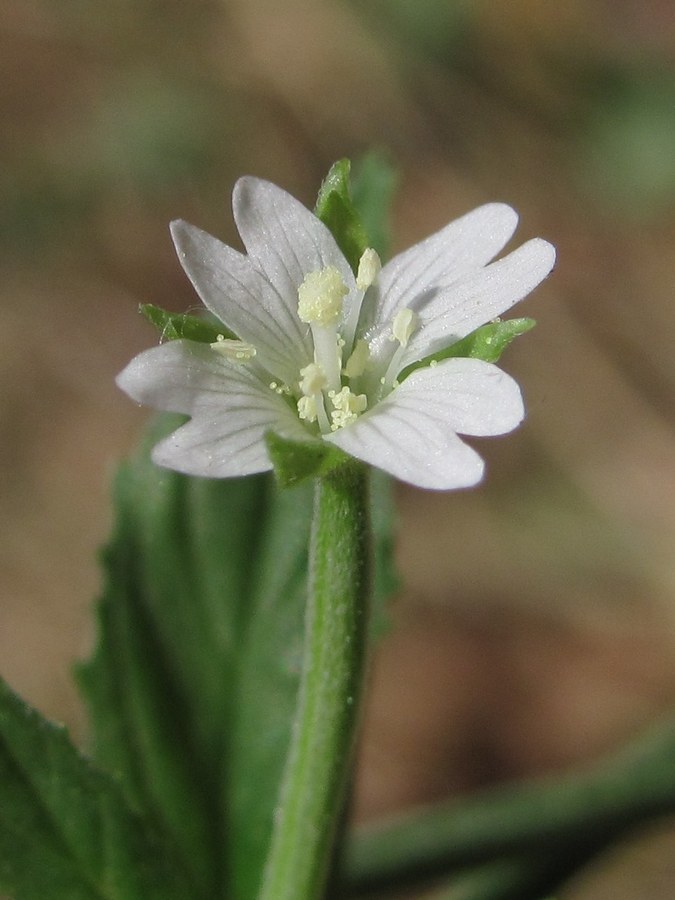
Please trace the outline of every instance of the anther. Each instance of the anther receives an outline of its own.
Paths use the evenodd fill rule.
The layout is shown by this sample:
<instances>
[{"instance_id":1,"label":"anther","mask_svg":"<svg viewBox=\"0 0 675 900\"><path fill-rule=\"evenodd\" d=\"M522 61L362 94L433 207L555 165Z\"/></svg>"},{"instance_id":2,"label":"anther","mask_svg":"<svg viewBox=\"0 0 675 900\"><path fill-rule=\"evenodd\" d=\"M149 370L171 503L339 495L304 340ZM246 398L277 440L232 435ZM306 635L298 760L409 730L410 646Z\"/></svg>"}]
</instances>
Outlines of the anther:
<instances>
[{"instance_id":1,"label":"anther","mask_svg":"<svg viewBox=\"0 0 675 900\"><path fill-rule=\"evenodd\" d=\"M239 340L227 339L220 333L215 342L210 343L210 347L235 362L240 363L248 361L256 356L256 349L253 345Z\"/></svg>"},{"instance_id":2,"label":"anther","mask_svg":"<svg viewBox=\"0 0 675 900\"><path fill-rule=\"evenodd\" d=\"M359 339L356 343L355 347L345 366L343 371L346 376L350 378L354 378L363 374L370 358L370 349L368 343L365 339Z\"/></svg>"},{"instance_id":3,"label":"anther","mask_svg":"<svg viewBox=\"0 0 675 900\"><path fill-rule=\"evenodd\" d=\"M359 290L365 292L369 287L375 283L381 269L381 263L378 253L372 248L367 248L363 253L359 261L358 269L356 279L356 285Z\"/></svg>"},{"instance_id":4,"label":"anther","mask_svg":"<svg viewBox=\"0 0 675 900\"><path fill-rule=\"evenodd\" d=\"M414 311L406 307L398 311L394 318L392 325L392 334L395 340L399 342L402 347L407 346L409 339L417 324L417 316Z\"/></svg>"}]
</instances>

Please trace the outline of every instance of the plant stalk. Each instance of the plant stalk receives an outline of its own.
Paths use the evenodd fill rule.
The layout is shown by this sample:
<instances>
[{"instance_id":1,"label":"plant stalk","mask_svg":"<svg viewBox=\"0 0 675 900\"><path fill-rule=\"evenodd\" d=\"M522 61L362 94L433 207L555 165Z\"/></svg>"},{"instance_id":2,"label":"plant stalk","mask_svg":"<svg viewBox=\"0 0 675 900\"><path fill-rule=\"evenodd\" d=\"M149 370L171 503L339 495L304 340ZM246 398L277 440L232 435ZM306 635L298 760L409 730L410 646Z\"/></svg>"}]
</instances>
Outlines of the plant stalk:
<instances>
[{"instance_id":1,"label":"plant stalk","mask_svg":"<svg viewBox=\"0 0 675 900\"><path fill-rule=\"evenodd\" d=\"M317 480L309 554L309 594L306 614L303 664L295 724L275 816L271 843L258 900L316 900L322 896L352 759L360 696L365 666L368 605L371 583L371 540L367 468L351 460Z\"/></svg>"}]
</instances>

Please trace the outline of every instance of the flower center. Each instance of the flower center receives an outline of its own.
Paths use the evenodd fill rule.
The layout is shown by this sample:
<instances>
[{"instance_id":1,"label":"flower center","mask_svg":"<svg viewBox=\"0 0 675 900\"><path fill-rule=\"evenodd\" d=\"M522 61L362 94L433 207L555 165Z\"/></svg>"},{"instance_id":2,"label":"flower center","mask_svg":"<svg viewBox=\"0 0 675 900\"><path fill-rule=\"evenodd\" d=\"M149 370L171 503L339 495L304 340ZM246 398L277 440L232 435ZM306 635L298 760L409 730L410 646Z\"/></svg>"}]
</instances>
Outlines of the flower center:
<instances>
[{"instance_id":1,"label":"flower center","mask_svg":"<svg viewBox=\"0 0 675 900\"><path fill-rule=\"evenodd\" d=\"M299 388L302 395L297 402L298 417L310 423L317 422L322 435L352 423L367 406L366 394L358 395L342 384L342 352L345 342L336 329L342 315L343 299L349 291L337 269L329 266L319 271L308 273L298 290L298 317L310 326L314 345L314 362L300 370ZM362 372L368 357L368 348L366 344L352 353L345 369L346 377L354 377ZM370 284L377 273L377 264L372 257L367 259L365 253L358 271L362 282Z\"/></svg>"}]
</instances>

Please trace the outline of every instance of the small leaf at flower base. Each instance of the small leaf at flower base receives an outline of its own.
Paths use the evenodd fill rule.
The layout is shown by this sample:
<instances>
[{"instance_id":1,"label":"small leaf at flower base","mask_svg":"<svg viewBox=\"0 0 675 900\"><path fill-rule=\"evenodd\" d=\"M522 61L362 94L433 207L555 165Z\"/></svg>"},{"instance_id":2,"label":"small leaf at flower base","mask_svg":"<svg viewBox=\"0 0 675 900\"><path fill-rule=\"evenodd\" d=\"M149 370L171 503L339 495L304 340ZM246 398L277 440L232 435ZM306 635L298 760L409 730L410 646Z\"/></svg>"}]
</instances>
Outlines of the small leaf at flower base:
<instances>
[{"instance_id":1,"label":"small leaf at flower base","mask_svg":"<svg viewBox=\"0 0 675 900\"><path fill-rule=\"evenodd\" d=\"M343 159L335 163L331 168L320 189L315 209L316 215L328 228L356 274L360 258L369 245L369 240L359 214L351 199L349 182L350 160Z\"/></svg>"},{"instance_id":2,"label":"small leaf at flower base","mask_svg":"<svg viewBox=\"0 0 675 900\"><path fill-rule=\"evenodd\" d=\"M273 464L277 483L282 487L294 486L307 478L326 474L332 469L346 460L347 456L342 451L330 444L318 441L299 442L285 439L271 431L266 434L266 442L269 454Z\"/></svg>"},{"instance_id":3,"label":"small leaf at flower base","mask_svg":"<svg viewBox=\"0 0 675 900\"><path fill-rule=\"evenodd\" d=\"M515 338L531 330L536 325L535 320L528 318L516 318L507 320L491 322L479 328L435 357L437 359L456 357L465 357L474 358L493 363L498 361L504 351Z\"/></svg>"},{"instance_id":4,"label":"small leaf at flower base","mask_svg":"<svg viewBox=\"0 0 675 900\"><path fill-rule=\"evenodd\" d=\"M227 339L236 339L236 335L213 317L191 315L186 313L172 313L152 304L141 304L138 311L157 328L163 341L186 339L204 343L215 343L221 336Z\"/></svg>"},{"instance_id":5,"label":"small leaf at flower base","mask_svg":"<svg viewBox=\"0 0 675 900\"><path fill-rule=\"evenodd\" d=\"M98 771L71 744L64 729L50 723L23 702L0 681L0 888L19 900L181 900L205 897L179 866L173 845L161 842L151 826L127 805L120 784Z\"/></svg>"},{"instance_id":6,"label":"small leaf at flower base","mask_svg":"<svg viewBox=\"0 0 675 900\"><path fill-rule=\"evenodd\" d=\"M350 186L350 179L351 163L349 159L344 158L335 162L331 167L328 173L322 183L318 193L315 211L316 215L321 219L323 213L325 204L330 194L334 193L340 195L346 203L351 203Z\"/></svg>"}]
</instances>

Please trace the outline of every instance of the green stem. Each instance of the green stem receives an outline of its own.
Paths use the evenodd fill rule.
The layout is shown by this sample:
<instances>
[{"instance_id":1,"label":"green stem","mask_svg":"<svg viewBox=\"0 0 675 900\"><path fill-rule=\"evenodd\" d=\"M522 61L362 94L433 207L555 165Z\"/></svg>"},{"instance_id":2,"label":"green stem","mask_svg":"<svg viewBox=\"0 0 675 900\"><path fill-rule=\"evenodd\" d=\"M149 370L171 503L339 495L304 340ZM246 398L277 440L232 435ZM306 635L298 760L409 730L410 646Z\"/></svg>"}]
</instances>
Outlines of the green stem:
<instances>
[{"instance_id":1,"label":"green stem","mask_svg":"<svg viewBox=\"0 0 675 900\"><path fill-rule=\"evenodd\" d=\"M364 670L368 596L370 588L371 541L368 508L367 472L362 465L350 461L317 481L310 547L309 595L307 604L304 655L297 713L266 865L259 900L314 900L322 895L353 749L359 697Z\"/></svg>"}]
</instances>

